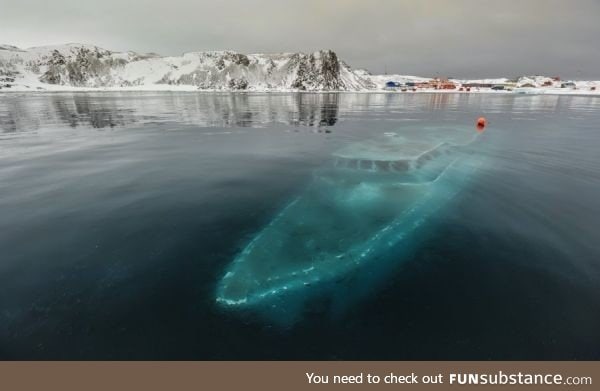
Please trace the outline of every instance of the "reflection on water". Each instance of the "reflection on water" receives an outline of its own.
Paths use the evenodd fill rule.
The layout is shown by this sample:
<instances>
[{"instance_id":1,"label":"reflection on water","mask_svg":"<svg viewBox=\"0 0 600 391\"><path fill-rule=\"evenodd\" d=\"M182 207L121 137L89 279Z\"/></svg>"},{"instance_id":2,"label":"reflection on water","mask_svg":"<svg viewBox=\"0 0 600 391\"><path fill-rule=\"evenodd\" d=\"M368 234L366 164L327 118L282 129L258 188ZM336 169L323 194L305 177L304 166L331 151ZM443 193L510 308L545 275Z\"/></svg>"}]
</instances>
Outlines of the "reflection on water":
<instances>
[{"instance_id":1,"label":"reflection on water","mask_svg":"<svg viewBox=\"0 0 600 391\"><path fill-rule=\"evenodd\" d=\"M0 129L5 132L29 131L51 126L90 127L99 129L142 125L156 123L173 123L212 127L255 127L271 123L279 123L297 126L334 126L340 117L366 111L373 112L387 112L392 111L402 114L437 111L456 112L466 105L483 106L488 114L509 112L516 118L531 111L538 113L551 113L567 109L582 112L597 110L597 99L593 97L568 97L536 95L524 97L457 94L425 94L416 96L408 94L251 94L164 93L160 94L142 93L74 93L70 94L26 95L11 94L0 96Z\"/></svg>"},{"instance_id":2,"label":"reflection on water","mask_svg":"<svg viewBox=\"0 0 600 391\"><path fill-rule=\"evenodd\" d=\"M600 231L597 218L600 214L600 99L593 97L471 94L280 94L108 93L0 94L0 358L129 359L600 359ZM345 246L343 238L360 234L369 224L354 212L376 193L363 178L382 156L356 156L356 147L390 134L401 136L438 128L474 132L474 120L483 114L488 120L484 148L475 150L487 162L456 195L428 217L428 232L410 245L386 252L386 259L403 267L375 280L369 267L361 278L378 282L374 288L360 279L331 283L334 296L312 300L293 325L283 331L251 314L235 315L215 305L215 292L230 263L291 199L305 193L322 168L344 157L346 165L366 167L353 175L351 188L319 186L320 201L336 197L349 203L339 218L318 224L334 211L326 205L320 213L311 206L297 213L314 221L313 228L297 231L308 237L319 227L338 242L311 242L310 246ZM369 225L383 224L400 205L396 194L392 194L374 208L376 221ZM395 180L403 171L396 169L380 173ZM362 298L338 312L351 294Z\"/></svg>"},{"instance_id":3,"label":"reflection on water","mask_svg":"<svg viewBox=\"0 0 600 391\"><path fill-rule=\"evenodd\" d=\"M25 99L21 96L6 96L0 100L0 128L5 132L16 132L22 130L32 130L53 125L66 125L74 128L78 127L109 128L163 122L168 122L201 126L240 127L259 126L266 123L281 123L299 126L332 126L336 124L339 108L339 94L287 94L283 95L269 94L256 95L242 94L110 94L78 94L30 95Z\"/></svg>"}]
</instances>

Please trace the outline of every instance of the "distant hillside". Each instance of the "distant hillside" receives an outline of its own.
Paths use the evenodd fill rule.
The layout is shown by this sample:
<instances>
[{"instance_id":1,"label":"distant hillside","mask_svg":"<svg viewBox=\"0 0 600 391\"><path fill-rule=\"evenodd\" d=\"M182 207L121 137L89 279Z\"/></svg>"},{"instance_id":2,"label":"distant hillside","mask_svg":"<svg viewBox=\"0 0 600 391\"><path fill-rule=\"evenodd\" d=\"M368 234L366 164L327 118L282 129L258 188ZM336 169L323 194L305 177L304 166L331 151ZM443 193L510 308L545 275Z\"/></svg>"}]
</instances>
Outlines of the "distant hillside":
<instances>
[{"instance_id":1,"label":"distant hillside","mask_svg":"<svg viewBox=\"0 0 600 391\"><path fill-rule=\"evenodd\" d=\"M175 57L163 57L156 54L143 54L132 52L114 52L91 45L77 44L37 47L24 50L8 45L0 45L0 87L23 86L35 89L62 89L59 87L84 87L88 88L121 87L183 86L206 90L241 90L268 91L272 90L327 91L356 91L376 88L375 84L361 72L355 72L332 51L324 50L309 54L299 53L264 54L243 54L230 51L214 52L194 52Z\"/></svg>"},{"instance_id":2,"label":"distant hillside","mask_svg":"<svg viewBox=\"0 0 600 391\"><path fill-rule=\"evenodd\" d=\"M27 49L21 49L11 45L0 45L0 91L64 91L106 89L142 91L146 90L187 91L312 91L316 92L335 91L440 92L554 94L575 94L600 95L600 82L592 81L563 82L558 79L541 76L523 76L512 79L502 78L478 80L449 80L450 89L435 87L442 79L394 74L386 75L373 75L362 69L352 69L331 50L323 50L308 54L301 53L245 54L229 51L193 52L173 57L165 57L154 53L116 52L91 45L73 43L62 45L35 47ZM472 86L467 90L459 88L464 85ZM502 84L502 90L491 87Z\"/></svg>"}]
</instances>

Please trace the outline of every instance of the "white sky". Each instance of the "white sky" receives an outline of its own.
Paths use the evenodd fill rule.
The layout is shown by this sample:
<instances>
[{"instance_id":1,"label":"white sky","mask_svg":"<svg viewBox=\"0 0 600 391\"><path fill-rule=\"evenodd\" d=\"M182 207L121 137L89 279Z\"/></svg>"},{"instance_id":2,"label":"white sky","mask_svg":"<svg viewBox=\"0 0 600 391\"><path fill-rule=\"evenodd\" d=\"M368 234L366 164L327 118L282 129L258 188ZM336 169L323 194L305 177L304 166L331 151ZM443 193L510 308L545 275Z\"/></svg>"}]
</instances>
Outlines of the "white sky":
<instances>
[{"instance_id":1,"label":"white sky","mask_svg":"<svg viewBox=\"0 0 600 391\"><path fill-rule=\"evenodd\" d=\"M356 68L364 67L375 73L394 73L464 77L513 76L528 74L560 75L566 78L600 78L600 0L410 0L214 0L0 0L0 42L25 47L72 42L90 43L113 50L151 51L167 55L177 55L187 51L220 50L228 49L246 52L312 51L323 48L333 49L350 65Z\"/></svg>"}]
</instances>

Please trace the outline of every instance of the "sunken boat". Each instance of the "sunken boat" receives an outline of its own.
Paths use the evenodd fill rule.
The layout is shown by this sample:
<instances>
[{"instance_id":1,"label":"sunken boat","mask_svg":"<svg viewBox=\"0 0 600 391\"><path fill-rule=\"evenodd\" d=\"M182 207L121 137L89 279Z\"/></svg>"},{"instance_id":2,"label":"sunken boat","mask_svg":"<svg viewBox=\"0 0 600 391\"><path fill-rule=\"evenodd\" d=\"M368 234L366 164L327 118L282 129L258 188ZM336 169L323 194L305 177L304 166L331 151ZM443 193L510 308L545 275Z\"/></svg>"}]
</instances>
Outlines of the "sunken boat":
<instances>
[{"instance_id":1,"label":"sunken boat","mask_svg":"<svg viewBox=\"0 0 600 391\"><path fill-rule=\"evenodd\" d=\"M243 307L250 306L292 293L306 294L320 286L330 284L374 262L385 252L412 240L429 218L459 193L480 162L474 150L480 135L471 128L449 127L422 127L392 133L350 144L334 153L329 165L316 171L312 182L304 192L294 199L254 236L227 268L217 287L216 302L228 307Z\"/></svg>"}]
</instances>

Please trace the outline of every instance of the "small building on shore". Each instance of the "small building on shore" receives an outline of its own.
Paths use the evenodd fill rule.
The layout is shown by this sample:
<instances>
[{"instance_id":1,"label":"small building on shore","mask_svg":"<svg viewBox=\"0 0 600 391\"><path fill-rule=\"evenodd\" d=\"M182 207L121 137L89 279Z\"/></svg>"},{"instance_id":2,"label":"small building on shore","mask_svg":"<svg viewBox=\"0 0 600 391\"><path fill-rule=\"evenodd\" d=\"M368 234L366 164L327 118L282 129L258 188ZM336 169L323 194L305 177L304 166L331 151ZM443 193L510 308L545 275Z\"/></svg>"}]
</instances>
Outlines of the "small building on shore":
<instances>
[{"instance_id":1,"label":"small building on shore","mask_svg":"<svg viewBox=\"0 0 600 391\"><path fill-rule=\"evenodd\" d=\"M446 78L434 78L428 83L430 88L446 90L452 89L456 89L457 85L453 82Z\"/></svg>"}]
</instances>

